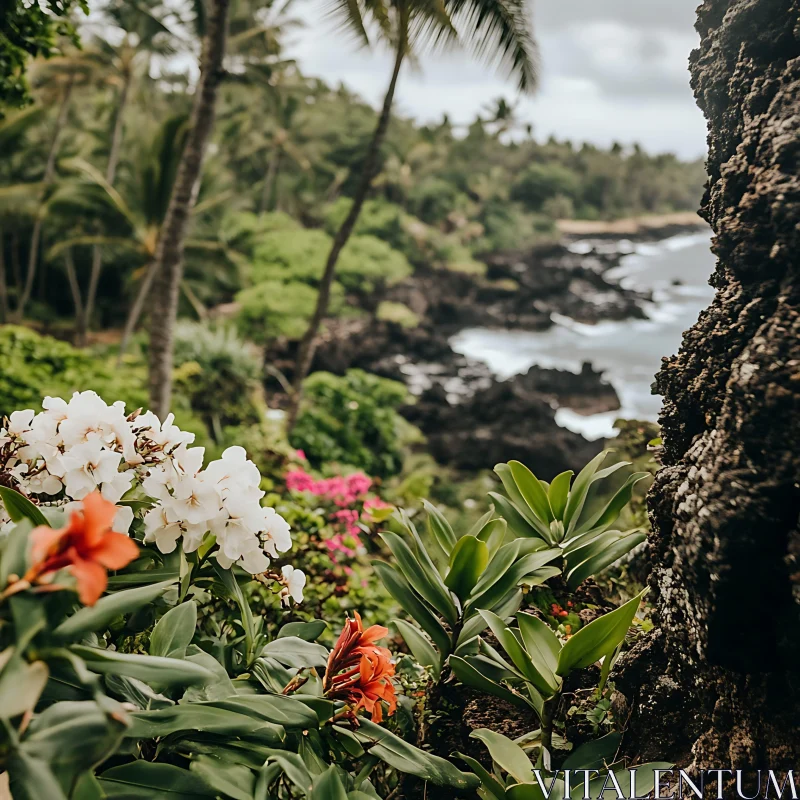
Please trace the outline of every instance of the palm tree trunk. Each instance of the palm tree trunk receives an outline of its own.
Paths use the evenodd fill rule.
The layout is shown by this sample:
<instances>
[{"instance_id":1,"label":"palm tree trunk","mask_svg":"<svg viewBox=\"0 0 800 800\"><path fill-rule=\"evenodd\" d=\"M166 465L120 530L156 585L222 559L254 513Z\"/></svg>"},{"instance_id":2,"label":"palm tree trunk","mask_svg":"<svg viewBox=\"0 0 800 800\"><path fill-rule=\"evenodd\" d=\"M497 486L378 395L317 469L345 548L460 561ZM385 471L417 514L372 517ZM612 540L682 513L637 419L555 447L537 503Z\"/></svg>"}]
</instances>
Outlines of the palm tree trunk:
<instances>
[{"instance_id":1,"label":"palm tree trunk","mask_svg":"<svg viewBox=\"0 0 800 800\"><path fill-rule=\"evenodd\" d=\"M124 114L128 100L132 74L129 68L124 75L123 82L118 99L113 132L105 178L107 183L112 187L114 182L122 144ZM86 345L88 331L96 300L97 289L102 268L102 249L96 244L92 252L92 262L86 303L78 320L76 335L76 343L80 348Z\"/></svg>"},{"instance_id":2,"label":"palm tree trunk","mask_svg":"<svg viewBox=\"0 0 800 800\"><path fill-rule=\"evenodd\" d=\"M268 211L273 192L273 188L277 177L281 152L280 147L275 146L272 151L262 190L261 198L259 208L259 213L264 213Z\"/></svg>"},{"instance_id":3,"label":"palm tree trunk","mask_svg":"<svg viewBox=\"0 0 800 800\"><path fill-rule=\"evenodd\" d=\"M33 228L29 250L27 272L25 279L25 284L14 315L17 321L21 321L24 311L32 292L37 267L43 220L42 212L44 206L40 206ZM43 184L45 191L52 184L55 174L55 167L60 137L62 130L65 126L73 87L73 78L71 77L66 85L61 101L51 142L43 178Z\"/></svg>"},{"instance_id":4,"label":"palm tree trunk","mask_svg":"<svg viewBox=\"0 0 800 800\"><path fill-rule=\"evenodd\" d=\"M121 365L123 357L126 352L143 310L145 302L150 293L150 291L157 268L157 263L154 259L148 266L132 306L129 312L124 330L120 342L117 360L117 367Z\"/></svg>"},{"instance_id":5,"label":"palm tree trunk","mask_svg":"<svg viewBox=\"0 0 800 800\"><path fill-rule=\"evenodd\" d=\"M395 91L406 50L402 40L397 47L393 72L377 124L364 159L361 178L349 212L336 234L329 254L319 288L316 306L308 327L298 349L293 380L293 389L287 417L287 429L290 433L296 420L302 395L302 386L311 366L318 332L328 309L337 262L341 252L351 235L371 186L378 162L380 150L388 128Z\"/></svg>"},{"instance_id":6,"label":"palm tree trunk","mask_svg":"<svg viewBox=\"0 0 800 800\"><path fill-rule=\"evenodd\" d=\"M65 267L75 310L76 320L80 320L83 313L83 304L80 287L77 278L72 250L68 249L65 253Z\"/></svg>"},{"instance_id":7,"label":"palm tree trunk","mask_svg":"<svg viewBox=\"0 0 800 800\"><path fill-rule=\"evenodd\" d=\"M156 255L155 282L151 318L149 356L149 385L151 409L163 418L168 412L171 400L173 359L173 341L183 267L184 244L190 217L198 193L205 151L214 126L218 87L223 77L223 63L226 43L229 0L212 0L201 62L201 73L194 100L190 128L172 191L169 205L161 231Z\"/></svg>"}]
</instances>

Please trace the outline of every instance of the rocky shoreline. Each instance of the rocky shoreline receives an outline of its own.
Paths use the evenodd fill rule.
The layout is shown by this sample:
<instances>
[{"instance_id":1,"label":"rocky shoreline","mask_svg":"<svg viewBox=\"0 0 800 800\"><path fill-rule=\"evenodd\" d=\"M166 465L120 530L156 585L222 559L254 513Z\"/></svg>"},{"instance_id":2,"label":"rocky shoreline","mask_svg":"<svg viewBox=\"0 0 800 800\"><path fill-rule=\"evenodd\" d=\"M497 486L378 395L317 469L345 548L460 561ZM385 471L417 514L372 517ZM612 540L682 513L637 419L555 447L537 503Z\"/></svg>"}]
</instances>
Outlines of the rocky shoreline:
<instances>
[{"instance_id":1,"label":"rocky shoreline","mask_svg":"<svg viewBox=\"0 0 800 800\"><path fill-rule=\"evenodd\" d=\"M312 368L340 374L353 367L404 382L416 400L401 412L426 435L430 452L441 463L463 470L489 469L512 452L546 480L565 469L587 461L605 445L603 440L591 441L556 424L556 409L567 408L581 414L595 414L620 409L618 393L587 363L579 373L538 367L506 380L497 380L488 366L453 352L449 339L465 327L497 327L539 331L552 327L554 313L591 325L602 321L645 318L643 304L651 296L625 288L606 275L630 249L626 246L615 247L609 239L576 251L566 242L519 253L496 254L486 258L485 276L440 270L424 271L370 299L362 317L329 321L317 349ZM375 311L383 300L405 304L420 320L414 328L376 318ZM287 373L292 369L293 346L281 342L267 355L270 363ZM680 232L694 232L698 226L684 226ZM656 238L648 228L646 240Z\"/></svg>"}]
</instances>

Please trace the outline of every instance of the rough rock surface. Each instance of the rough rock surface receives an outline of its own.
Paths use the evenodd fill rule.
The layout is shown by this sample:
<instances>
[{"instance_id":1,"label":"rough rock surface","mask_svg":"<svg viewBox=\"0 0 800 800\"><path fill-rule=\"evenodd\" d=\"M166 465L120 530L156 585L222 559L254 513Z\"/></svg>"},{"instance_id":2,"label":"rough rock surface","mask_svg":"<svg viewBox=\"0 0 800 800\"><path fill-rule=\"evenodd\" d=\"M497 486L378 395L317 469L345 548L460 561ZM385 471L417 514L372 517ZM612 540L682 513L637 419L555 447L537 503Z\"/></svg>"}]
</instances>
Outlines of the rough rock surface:
<instances>
[{"instance_id":1,"label":"rough rock surface","mask_svg":"<svg viewBox=\"0 0 800 800\"><path fill-rule=\"evenodd\" d=\"M712 281L718 294L685 337L679 355L665 361L656 381L664 402L661 420L664 442L663 466L650 492L652 578L658 625L654 635L625 658L616 681L633 708L625 748L630 756L671 760L690 768L795 769L800 761L800 531L800 192L800 2L796 0L706 0L697 11L701 45L691 58L692 87L709 124L709 181L701 212L714 228L713 250L719 260Z\"/></svg>"}]
</instances>

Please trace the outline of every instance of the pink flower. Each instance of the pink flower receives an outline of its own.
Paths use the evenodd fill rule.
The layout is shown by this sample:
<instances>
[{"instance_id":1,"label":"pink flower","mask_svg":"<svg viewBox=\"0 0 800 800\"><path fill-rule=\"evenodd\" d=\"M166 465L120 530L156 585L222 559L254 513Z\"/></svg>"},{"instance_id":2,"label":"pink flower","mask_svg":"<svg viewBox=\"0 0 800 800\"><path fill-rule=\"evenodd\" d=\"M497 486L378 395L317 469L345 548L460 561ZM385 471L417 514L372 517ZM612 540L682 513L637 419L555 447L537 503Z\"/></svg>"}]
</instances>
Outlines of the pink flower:
<instances>
[{"instance_id":1,"label":"pink flower","mask_svg":"<svg viewBox=\"0 0 800 800\"><path fill-rule=\"evenodd\" d=\"M298 448L295 452L296 456L300 459L304 461L308 460L303 450L299 449Z\"/></svg>"}]
</instances>

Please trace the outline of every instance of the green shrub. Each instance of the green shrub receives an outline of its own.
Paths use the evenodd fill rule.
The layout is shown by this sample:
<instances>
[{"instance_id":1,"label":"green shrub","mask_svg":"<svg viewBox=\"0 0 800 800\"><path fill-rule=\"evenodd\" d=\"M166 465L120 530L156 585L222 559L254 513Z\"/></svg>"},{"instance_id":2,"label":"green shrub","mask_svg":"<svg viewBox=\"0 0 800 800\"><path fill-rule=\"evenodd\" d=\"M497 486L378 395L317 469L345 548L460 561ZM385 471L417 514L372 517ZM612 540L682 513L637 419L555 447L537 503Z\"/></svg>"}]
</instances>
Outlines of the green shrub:
<instances>
[{"instance_id":1,"label":"green shrub","mask_svg":"<svg viewBox=\"0 0 800 800\"><path fill-rule=\"evenodd\" d=\"M21 408L39 408L45 395L68 397L75 391L81 391L91 388L110 402L119 399L125 400L130 409L146 404L145 376L143 368L125 366L121 370L86 351L79 350L69 344L22 327L6 326L0 328L0 416Z\"/></svg>"},{"instance_id":2,"label":"green shrub","mask_svg":"<svg viewBox=\"0 0 800 800\"><path fill-rule=\"evenodd\" d=\"M281 335L291 339L299 339L305 331L316 304L317 290L305 283L298 281L283 282L274 279L261 282L251 288L239 292L236 297L239 308L236 319L238 329L242 335L257 342L264 344ZM335 313L343 301L343 290L339 284L334 283L332 294L331 313Z\"/></svg>"},{"instance_id":3,"label":"green shrub","mask_svg":"<svg viewBox=\"0 0 800 800\"><path fill-rule=\"evenodd\" d=\"M223 328L216 329L197 323L182 321L176 325L175 343L176 386L188 397L193 411L202 417L206 425L219 437L222 426L256 423L260 416L260 390L261 358L254 348L238 338L232 330Z\"/></svg>"},{"instance_id":4,"label":"green shrub","mask_svg":"<svg viewBox=\"0 0 800 800\"><path fill-rule=\"evenodd\" d=\"M529 166L511 188L511 198L527 207L531 211L540 211L545 201L559 195L572 199L577 196L579 188L579 180L574 171L558 164L533 164Z\"/></svg>"},{"instance_id":5,"label":"green shrub","mask_svg":"<svg viewBox=\"0 0 800 800\"><path fill-rule=\"evenodd\" d=\"M411 329L419 326L420 322L420 317L407 306L403 303L388 301L384 301L379 304L376 312L376 316L379 320L397 323L402 327L407 329Z\"/></svg>"},{"instance_id":6,"label":"green shrub","mask_svg":"<svg viewBox=\"0 0 800 800\"><path fill-rule=\"evenodd\" d=\"M342 377L325 372L314 373L307 379L305 387L305 403L291 437L292 445L302 450L314 466L327 462L338 462L363 469L369 474L385 477L398 473L403 465L400 444L401 420L396 410L406 399L407 391L401 383L382 378L359 370L350 370Z\"/></svg>"},{"instance_id":7,"label":"green shrub","mask_svg":"<svg viewBox=\"0 0 800 800\"><path fill-rule=\"evenodd\" d=\"M298 230L276 230L258 238L258 243L254 246L251 278L256 285L264 281L298 281L315 286L321 277L332 242L331 238L322 230ZM352 237L342 251L337 268L337 280L349 291L369 293L382 283L391 284L408 276L413 271L405 256L377 237L357 235Z\"/></svg>"}]
</instances>

